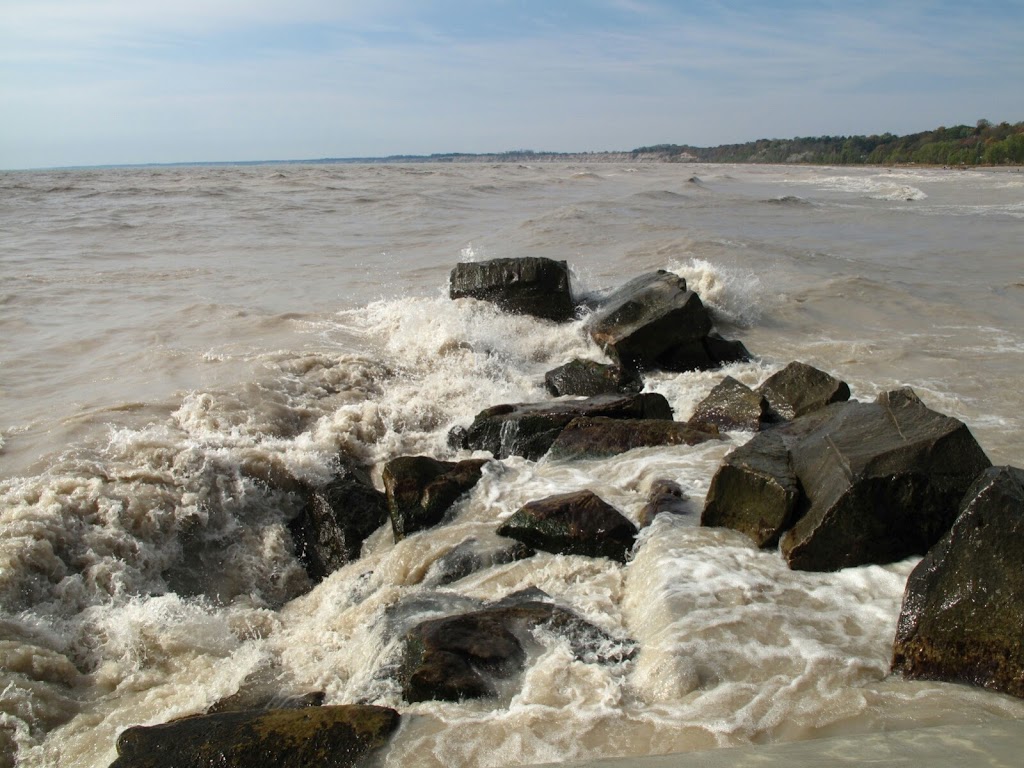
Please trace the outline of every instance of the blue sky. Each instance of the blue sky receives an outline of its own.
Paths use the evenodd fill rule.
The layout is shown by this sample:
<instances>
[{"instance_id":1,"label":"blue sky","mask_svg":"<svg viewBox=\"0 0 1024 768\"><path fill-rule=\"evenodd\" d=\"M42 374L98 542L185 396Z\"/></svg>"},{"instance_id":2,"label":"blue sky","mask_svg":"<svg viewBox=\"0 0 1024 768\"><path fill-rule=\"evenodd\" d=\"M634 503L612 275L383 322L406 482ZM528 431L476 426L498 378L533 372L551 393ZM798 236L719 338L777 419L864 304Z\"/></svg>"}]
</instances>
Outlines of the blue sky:
<instances>
[{"instance_id":1,"label":"blue sky","mask_svg":"<svg viewBox=\"0 0 1024 768\"><path fill-rule=\"evenodd\" d=\"M659 143L713 145L759 138L916 131L978 119L1024 121L1024 0L782 2L670 2L666 0L439 0L0 0L0 168L159 162L317 158L511 150L602 151Z\"/></svg>"}]
</instances>

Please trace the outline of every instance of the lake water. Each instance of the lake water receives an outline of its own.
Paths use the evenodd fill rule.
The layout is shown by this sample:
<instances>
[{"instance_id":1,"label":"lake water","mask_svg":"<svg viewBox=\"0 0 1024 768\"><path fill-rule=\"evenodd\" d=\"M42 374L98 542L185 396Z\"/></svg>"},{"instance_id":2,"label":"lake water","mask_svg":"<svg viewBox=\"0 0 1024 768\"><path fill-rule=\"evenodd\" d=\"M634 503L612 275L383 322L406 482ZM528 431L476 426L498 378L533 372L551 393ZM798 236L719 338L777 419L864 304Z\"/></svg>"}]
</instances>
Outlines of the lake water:
<instances>
[{"instance_id":1,"label":"lake water","mask_svg":"<svg viewBox=\"0 0 1024 768\"><path fill-rule=\"evenodd\" d=\"M646 271L668 269L683 275L710 308L723 335L741 339L757 359L716 372L647 375L646 389L664 394L681 420L726 373L752 386L794 359L844 378L860 400L909 384L930 407L964 421L996 465L1024 462L1024 175L1014 171L596 164L304 165L96 169L0 173L0 765L107 766L121 729L201 712L224 697L260 683L285 695L323 691L328 703L372 702L399 708L404 723L377 763L389 766L501 766L589 757L648 754L1005 718L1024 719L1024 702L964 686L904 681L888 674L893 633L911 561L824 574L791 572L777 552L759 551L742 534L697 526L704 495L718 463L747 433L697 447L647 448L607 460L496 462L444 525L396 543L384 528L367 540L362 557L311 589L286 530L296 500L257 479L285 472L314 484L328 480L342 451L376 467L401 454L464 459L447 447L446 433L492 404L544 400L543 373L575 357L605 360L577 322L563 325L501 314L488 304L447 298L447 275L458 261L537 255L568 261L578 296L600 294ZM640 643L636 660L611 666L576 661L563 638L539 635L525 672L497 700L406 705L389 670L400 650L393 616L409 621L471 607L537 586L611 634ZM485 539L524 502L588 487L635 521L655 480L676 480L689 495L689 515L662 516L642 534L627 565L544 553L439 586L434 562L467 538Z\"/></svg>"}]
</instances>

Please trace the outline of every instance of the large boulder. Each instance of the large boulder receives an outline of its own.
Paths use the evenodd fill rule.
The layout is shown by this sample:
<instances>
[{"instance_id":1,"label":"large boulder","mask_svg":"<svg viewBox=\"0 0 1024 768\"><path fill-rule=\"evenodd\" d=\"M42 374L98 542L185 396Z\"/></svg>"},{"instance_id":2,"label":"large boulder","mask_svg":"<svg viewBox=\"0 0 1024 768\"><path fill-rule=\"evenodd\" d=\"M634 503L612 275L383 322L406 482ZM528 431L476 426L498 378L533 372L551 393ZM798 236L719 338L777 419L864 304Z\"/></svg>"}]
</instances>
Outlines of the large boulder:
<instances>
[{"instance_id":1,"label":"large boulder","mask_svg":"<svg viewBox=\"0 0 1024 768\"><path fill-rule=\"evenodd\" d=\"M634 544L637 532L636 526L613 507L588 489L549 497L527 503L503 523L497 530L499 535L513 538L533 548L557 554L566 554L608 558L621 562L625 561Z\"/></svg>"},{"instance_id":2,"label":"large boulder","mask_svg":"<svg viewBox=\"0 0 1024 768\"><path fill-rule=\"evenodd\" d=\"M882 394L875 403L838 402L758 435L728 456L712 480L701 524L730 527L747 533L764 547L780 541L782 552L793 569L824 571L871 563L886 563L927 552L952 525L960 499L975 477L991 464L964 424L927 408L909 389Z\"/></svg>"},{"instance_id":3,"label":"large boulder","mask_svg":"<svg viewBox=\"0 0 1024 768\"><path fill-rule=\"evenodd\" d=\"M553 397L568 396L577 396L588 397L607 394L635 394L640 392L644 385L642 379L636 371L616 365L604 364L589 360L575 359L545 374L545 387Z\"/></svg>"},{"instance_id":4,"label":"large boulder","mask_svg":"<svg viewBox=\"0 0 1024 768\"><path fill-rule=\"evenodd\" d=\"M660 367L659 360L678 346L700 341L711 331L712 322L698 295L687 288L685 279L671 272L660 270L633 279L607 297L588 320L587 327L594 341L623 366L640 369Z\"/></svg>"},{"instance_id":5,"label":"large boulder","mask_svg":"<svg viewBox=\"0 0 1024 768\"><path fill-rule=\"evenodd\" d=\"M605 417L579 417L574 419L559 432L547 454L552 459L579 459L608 457L641 447L675 445L696 445L720 437L716 426L695 428L686 423L663 419L616 419Z\"/></svg>"},{"instance_id":6,"label":"large boulder","mask_svg":"<svg viewBox=\"0 0 1024 768\"><path fill-rule=\"evenodd\" d=\"M400 715L394 709L368 705L343 705L286 710L231 712L186 718L155 726L129 728L120 735L117 744L118 757L109 768L233 768L303 768L314 765L326 768L350 768L359 764L368 753L384 745L399 723Z\"/></svg>"},{"instance_id":7,"label":"large boulder","mask_svg":"<svg viewBox=\"0 0 1024 768\"><path fill-rule=\"evenodd\" d=\"M468 429L453 432L453 442L463 449L489 451L498 460L517 454L531 460L537 460L546 453L560 432L574 419L581 416L605 416L611 418L654 419L672 419L672 410L665 397L654 392L628 396L601 395L581 400L569 400L524 404L504 404L488 408L478 414Z\"/></svg>"},{"instance_id":8,"label":"large boulder","mask_svg":"<svg viewBox=\"0 0 1024 768\"><path fill-rule=\"evenodd\" d=\"M442 461L426 456L407 456L394 459L386 464L382 472L388 509L396 542L414 532L434 526L442 520L445 514L458 498L472 488L481 478L483 465L487 463L487 459L474 459L457 462Z\"/></svg>"},{"instance_id":9,"label":"large boulder","mask_svg":"<svg viewBox=\"0 0 1024 768\"><path fill-rule=\"evenodd\" d=\"M911 678L934 679L978 685L1024 698L1024 491L1024 470L1011 467L994 467L985 471L965 494L958 518L946 536L924 556L908 580L894 645L893 670Z\"/></svg>"},{"instance_id":10,"label":"large boulder","mask_svg":"<svg viewBox=\"0 0 1024 768\"><path fill-rule=\"evenodd\" d=\"M758 434L753 439L730 453L712 479L701 518L701 525L709 527L726 527L745 533L760 547L775 546L783 532L794 522L801 497L800 483L791 465L789 450L780 431L771 431Z\"/></svg>"},{"instance_id":11,"label":"large boulder","mask_svg":"<svg viewBox=\"0 0 1024 768\"><path fill-rule=\"evenodd\" d=\"M298 516L291 521L289 528L299 557L312 581L318 582L345 564L359 558L363 541L389 518L386 497L374 487L366 470L354 464L347 464L332 481L322 488L308 491L305 504Z\"/></svg>"},{"instance_id":12,"label":"large boulder","mask_svg":"<svg viewBox=\"0 0 1024 768\"><path fill-rule=\"evenodd\" d=\"M687 289L685 279L671 272L661 270L634 278L599 302L586 325L594 341L624 368L678 371L709 370L725 364L749 359L749 353L741 342L725 340L712 330L712 318L697 294Z\"/></svg>"},{"instance_id":13,"label":"large boulder","mask_svg":"<svg viewBox=\"0 0 1024 768\"><path fill-rule=\"evenodd\" d=\"M792 568L802 570L833 570L862 564L893 562L912 555L923 555L946 533L956 518L959 502L970 484L991 463L964 423L929 409L909 390L884 393L873 403L848 403L829 407L829 417L792 447L792 462L807 501L807 511L781 539L781 550Z\"/></svg>"},{"instance_id":14,"label":"large boulder","mask_svg":"<svg viewBox=\"0 0 1024 768\"><path fill-rule=\"evenodd\" d=\"M764 396L779 419L792 419L806 414L830 404L849 400L851 393L848 385L827 373L799 361L794 361L765 380L755 391Z\"/></svg>"},{"instance_id":15,"label":"large boulder","mask_svg":"<svg viewBox=\"0 0 1024 768\"><path fill-rule=\"evenodd\" d=\"M571 320L574 316L575 308L572 300L569 273L566 262L534 257L494 259L489 261L459 263L452 271L450 278L450 298L455 299L467 297L492 302L508 313L529 315L559 322Z\"/></svg>"},{"instance_id":16,"label":"large boulder","mask_svg":"<svg viewBox=\"0 0 1024 768\"><path fill-rule=\"evenodd\" d=\"M725 430L736 430L757 431L773 421L771 408L765 396L751 389L731 376L726 376L697 406L689 421L690 425L713 425Z\"/></svg>"},{"instance_id":17,"label":"large boulder","mask_svg":"<svg viewBox=\"0 0 1024 768\"><path fill-rule=\"evenodd\" d=\"M399 673L404 698L411 703L429 700L455 701L493 696L497 691L495 681L511 677L524 667L533 629L542 626L566 638L576 658L586 662L615 663L627 660L635 654L635 643L614 638L570 611L545 600L543 592L533 590L521 599L515 596L477 611L424 621L406 632L403 659Z\"/></svg>"}]
</instances>

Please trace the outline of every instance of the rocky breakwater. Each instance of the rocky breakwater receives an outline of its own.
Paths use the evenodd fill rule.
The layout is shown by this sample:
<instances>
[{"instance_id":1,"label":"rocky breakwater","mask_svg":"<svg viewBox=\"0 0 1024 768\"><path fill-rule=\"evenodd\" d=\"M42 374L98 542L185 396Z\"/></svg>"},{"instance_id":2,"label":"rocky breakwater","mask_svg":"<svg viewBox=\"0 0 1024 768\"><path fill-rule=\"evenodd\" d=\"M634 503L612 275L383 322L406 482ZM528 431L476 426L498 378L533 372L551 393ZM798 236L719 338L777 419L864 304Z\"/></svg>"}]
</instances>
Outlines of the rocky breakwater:
<instances>
[{"instance_id":1,"label":"rocky breakwater","mask_svg":"<svg viewBox=\"0 0 1024 768\"><path fill-rule=\"evenodd\" d=\"M712 480L702 515L702 525L728 527L746 533L761 547L778 547L793 569L828 571L925 555L908 580L894 645L892 670L908 677L974 684L1024 698L1024 471L1011 467L993 467L965 425L928 408L909 388L883 393L872 404L849 401L849 387L825 373L795 362L753 390L727 378L697 408L691 421L759 432L751 440L728 455Z\"/></svg>"},{"instance_id":2,"label":"rocky breakwater","mask_svg":"<svg viewBox=\"0 0 1024 768\"><path fill-rule=\"evenodd\" d=\"M742 530L762 547L778 547L792 568L827 571L928 553L909 581L893 667L906 675L972 682L1024 696L1024 656L1021 652L1022 603L1022 471L994 470L964 424L929 409L908 389L885 393L872 403L852 401L846 384L803 363L792 363L754 389L726 376L687 421L677 421L665 397L642 390L645 372L707 370L750 357L742 343L718 337L707 310L681 277L662 271L640 276L606 297L584 305L573 297L567 265L535 258L457 265L450 280L453 300L480 300L559 324L576 317L613 362L568 361L545 377L550 400L494 405L448 435L451 450L488 452L492 457L451 461L429 456L395 456L382 467L383 493L371 481L372 469L343 456L337 477L322 488L310 488L291 478L268 477L266 481L298 499L290 534L313 585L360 556L363 540L389 522L396 542L449 521L490 464L514 456L565 461L611 456L642 446L693 444L722 439L720 430L752 430L755 437L728 455L712 481L700 523ZM426 592L399 599L384 612L385 636L399 639L398 659L380 671L397 681L405 703L511 697L541 635L557 634L585 664L624 664L636 656L637 644L628 637L612 636L534 587L493 603ZM117 766L353 765L386 742L401 718L398 710L362 705L321 707L316 692L300 699L313 707L216 711L159 726L127 729L120 739ZM478 532L441 556L423 579L424 586L448 585L488 565L532 558L538 550L570 556L600 558L629 567L638 527L589 489L529 501L486 535ZM666 479L654 484L639 523L647 526L657 514L687 512L686 493Z\"/></svg>"}]
</instances>

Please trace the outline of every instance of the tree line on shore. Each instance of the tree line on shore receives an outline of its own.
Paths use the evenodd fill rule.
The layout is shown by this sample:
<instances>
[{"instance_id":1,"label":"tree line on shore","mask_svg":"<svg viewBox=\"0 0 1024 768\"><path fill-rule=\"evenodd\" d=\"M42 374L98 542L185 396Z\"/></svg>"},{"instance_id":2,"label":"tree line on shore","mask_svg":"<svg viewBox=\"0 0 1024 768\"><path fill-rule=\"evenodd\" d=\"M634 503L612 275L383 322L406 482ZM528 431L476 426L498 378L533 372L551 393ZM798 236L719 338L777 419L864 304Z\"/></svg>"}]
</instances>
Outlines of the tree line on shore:
<instances>
[{"instance_id":1,"label":"tree line on shore","mask_svg":"<svg viewBox=\"0 0 1024 768\"><path fill-rule=\"evenodd\" d=\"M636 158L661 159L674 162L755 163L861 164L880 165L917 163L935 165L1024 165L1024 121L1011 124L1006 121L996 124L981 118L974 126L960 125L900 136L892 135L799 137L791 139L761 139L751 142L700 148L686 145L667 144L639 147L631 152Z\"/></svg>"}]
</instances>

